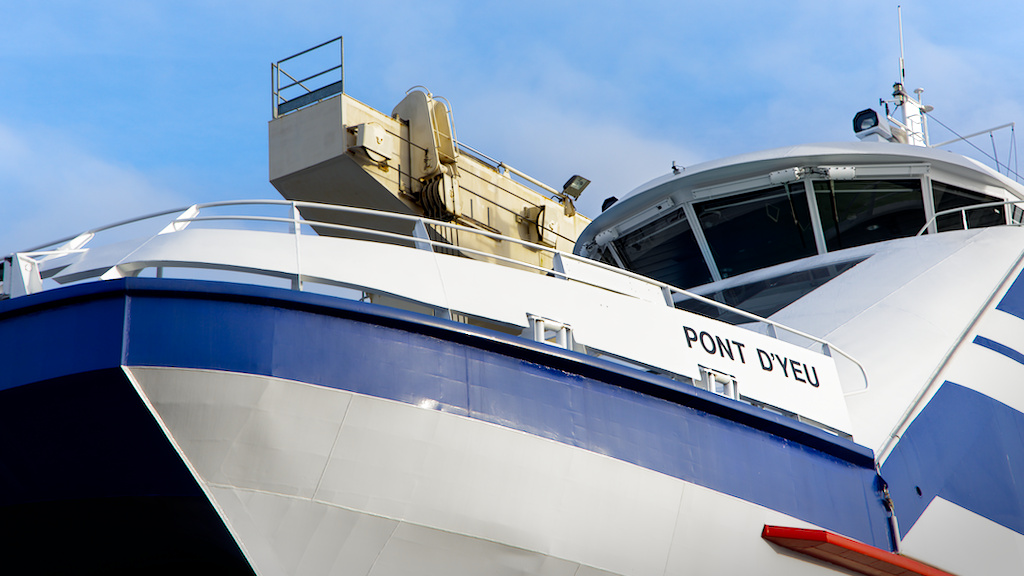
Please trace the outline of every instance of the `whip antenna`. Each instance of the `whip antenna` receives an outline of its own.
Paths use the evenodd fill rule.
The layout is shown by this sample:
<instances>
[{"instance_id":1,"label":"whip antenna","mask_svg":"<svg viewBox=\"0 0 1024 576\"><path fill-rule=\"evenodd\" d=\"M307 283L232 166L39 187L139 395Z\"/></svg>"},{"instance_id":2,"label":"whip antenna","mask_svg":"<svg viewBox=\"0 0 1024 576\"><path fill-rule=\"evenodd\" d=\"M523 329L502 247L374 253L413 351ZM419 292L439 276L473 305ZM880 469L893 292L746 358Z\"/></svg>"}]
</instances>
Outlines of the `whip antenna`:
<instances>
[{"instance_id":1,"label":"whip antenna","mask_svg":"<svg viewBox=\"0 0 1024 576\"><path fill-rule=\"evenodd\" d=\"M901 6L897 5L898 13L899 40L900 46L899 69L899 77L901 85L905 83L904 51L904 46L902 24L902 19Z\"/></svg>"}]
</instances>

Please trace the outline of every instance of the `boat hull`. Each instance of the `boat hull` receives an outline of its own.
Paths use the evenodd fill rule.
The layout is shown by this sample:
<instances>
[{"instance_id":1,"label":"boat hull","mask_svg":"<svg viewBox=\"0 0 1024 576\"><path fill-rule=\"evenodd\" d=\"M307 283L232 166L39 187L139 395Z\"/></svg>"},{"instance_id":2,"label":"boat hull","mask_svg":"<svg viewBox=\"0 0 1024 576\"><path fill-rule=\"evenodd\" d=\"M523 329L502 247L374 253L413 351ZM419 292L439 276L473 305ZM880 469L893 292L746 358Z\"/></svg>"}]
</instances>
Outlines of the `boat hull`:
<instances>
[{"instance_id":1,"label":"boat hull","mask_svg":"<svg viewBox=\"0 0 1024 576\"><path fill-rule=\"evenodd\" d=\"M106 447L106 459L80 456L92 466L63 475L71 484L84 472L125 498L139 492L156 501L182 494L205 506L206 524L221 530L219 549L239 571L263 574L532 573L657 574L689 570L816 574L825 565L793 555L759 538L764 524L824 528L888 550L892 539L870 451L805 425L657 377L567 351L421 315L325 297L257 287L154 279L127 279L67 288L9 302L0 312L10 369L0 402L12 411L71 422L48 442L75 453L74 430L91 428L87 420L67 418L87 396L88 417L104 421L109 434L80 436L85 444L109 444L109 438L149 438L147 446ZM57 499L88 498L92 488L67 497L22 491L16 469L5 474L6 509L52 506ZM168 487L154 480L174 476L158 470L147 476L128 474L139 452L159 453L180 480ZM43 445L11 429L3 453L39 454ZM115 388L121 403L103 401L102 387ZM162 526L165 517L154 513L149 523ZM28 455L17 466L34 466ZM129 419L119 404L132 406Z\"/></svg>"},{"instance_id":2,"label":"boat hull","mask_svg":"<svg viewBox=\"0 0 1024 576\"><path fill-rule=\"evenodd\" d=\"M0 521L4 535L2 545L5 569L14 574L178 574L182 573L253 574L249 564L192 472L178 454L123 371L115 368L81 372L0 391Z\"/></svg>"}]
</instances>

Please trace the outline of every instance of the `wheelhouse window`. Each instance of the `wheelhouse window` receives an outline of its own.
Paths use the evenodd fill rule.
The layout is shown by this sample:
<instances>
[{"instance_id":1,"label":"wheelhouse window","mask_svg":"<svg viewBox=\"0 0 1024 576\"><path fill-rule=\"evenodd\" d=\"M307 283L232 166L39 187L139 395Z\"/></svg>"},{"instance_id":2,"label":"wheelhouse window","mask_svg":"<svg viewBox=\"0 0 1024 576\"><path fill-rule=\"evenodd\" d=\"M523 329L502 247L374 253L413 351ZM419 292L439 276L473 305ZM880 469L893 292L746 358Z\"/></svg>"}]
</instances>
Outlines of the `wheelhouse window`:
<instances>
[{"instance_id":1,"label":"wheelhouse window","mask_svg":"<svg viewBox=\"0 0 1024 576\"><path fill-rule=\"evenodd\" d=\"M818 288L865 259L861 258L853 261L832 264L786 274L714 292L701 293L706 297L763 317L768 317ZM684 297L676 302L676 307L733 324L740 324L751 321L746 317L722 310L714 305Z\"/></svg>"},{"instance_id":2,"label":"wheelhouse window","mask_svg":"<svg viewBox=\"0 0 1024 576\"><path fill-rule=\"evenodd\" d=\"M681 200L675 209L615 239L600 255L601 260L683 289L816 255L914 235L926 224L926 214L967 207L965 214L957 213L936 218L937 231L994 226L1024 220L1024 212L1018 207L969 208L978 204L996 202L998 198L938 181L930 182L931 196L926 198L923 179L915 177L863 179L820 179L824 170L804 170L804 176L785 184L694 201ZM756 305L769 312L775 304ZM772 297L772 302L785 302L788 297ZM773 293L759 289L759 299ZM816 211L821 228L810 218ZM748 299L734 294L730 298Z\"/></svg>"},{"instance_id":3,"label":"wheelhouse window","mask_svg":"<svg viewBox=\"0 0 1024 576\"><path fill-rule=\"evenodd\" d=\"M676 287L687 288L711 282L713 278L705 262L689 222L680 208L617 239L613 244L627 269Z\"/></svg>"},{"instance_id":4,"label":"wheelhouse window","mask_svg":"<svg viewBox=\"0 0 1024 576\"><path fill-rule=\"evenodd\" d=\"M913 236L926 223L925 212L920 179L907 180L884 180L814 181L814 188L816 201L828 252L897 238Z\"/></svg>"},{"instance_id":5,"label":"wheelhouse window","mask_svg":"<svg viewBox=\"0 0 1024 576\"><path fill-rule=\"evenodd\" d=\"M802 185L787 185L700 203L694 205L697 217L721 276L724 278L817 254L806 196Z\"/></svg>"},{"instance_id":6,"label":"wheelhouse window","mask_svg":"<svg viewBox=\"0 0 1024 576\"><path fill-rule=\"evenodd\" d=\"M987 227L1000 225L1006 222L1006 206L996 206L998 207L979 208L936 217L936 225L938 232L964 229L965 225L969 228ZM960 208L976 204L999 202L999 198L994 197L940 182L932 181L932 188L935 210L936 214L945 210Z\"/></svg>"}]
</instances>

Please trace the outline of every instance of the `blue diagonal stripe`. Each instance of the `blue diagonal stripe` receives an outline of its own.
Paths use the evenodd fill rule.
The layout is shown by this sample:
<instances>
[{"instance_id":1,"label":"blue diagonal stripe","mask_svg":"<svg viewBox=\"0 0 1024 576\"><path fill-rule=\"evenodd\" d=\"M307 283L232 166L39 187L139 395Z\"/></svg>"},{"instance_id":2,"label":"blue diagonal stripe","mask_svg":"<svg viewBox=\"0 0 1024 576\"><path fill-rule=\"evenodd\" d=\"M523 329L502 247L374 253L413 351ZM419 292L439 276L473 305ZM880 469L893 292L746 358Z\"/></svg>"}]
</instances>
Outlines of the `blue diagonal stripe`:
<instances>
[{"instance_id":1,"label":"blue diagonal stripe","mask_svg":"<svg viewBox=\"0 0 1024 576\"><path fill-rule=\"evenodd\" d=\"M915 419L881 469L895 503L901 534L907 534L935 496L944 499L1020 534L1024 534L1024 495L1019 486L1019 478L1024 477L1024 414L979 392L947 381Z\"/></svg>"},{"instance_id":2,"label":"blue diagonal stripe","mask_svg":"<svg viewBox=\"0 0 1024 576\"><path fill-rule=\"evenodd\" d=\"M1024 364L1024 354L1016 350L1005 345L979 335L974 338L973 343L1001 354L1019 363Z\"/></svg>"},{"instance_id":3,"label":"blue diagonal stripe","mask_svg":"<svg viewBox=\"0 0 1024 576\"><path fill-rule=\"evenodd\" d=\"M1024 320L1024 273L1021 273L1015 280L996 307L999 310L1013 315Z\"/></svg>"}]
</instances>

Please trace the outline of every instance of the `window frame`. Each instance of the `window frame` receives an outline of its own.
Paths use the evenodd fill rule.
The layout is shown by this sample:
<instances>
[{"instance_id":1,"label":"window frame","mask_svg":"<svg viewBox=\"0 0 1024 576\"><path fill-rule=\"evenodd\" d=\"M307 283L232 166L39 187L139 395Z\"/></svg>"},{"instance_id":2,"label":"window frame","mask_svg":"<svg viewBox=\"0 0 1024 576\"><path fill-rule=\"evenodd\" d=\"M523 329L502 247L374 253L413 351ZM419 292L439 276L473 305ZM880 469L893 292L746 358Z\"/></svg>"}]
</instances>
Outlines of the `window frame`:
<instances>
[{"instance_id":1,"label":"window frame","mask_svg":"<svg viewBox=\"0 0 1024 576\"><path fill-rule=\"evenodd\" d=\"M697 211L698 206L707 202L766 191L788 185L791 194L798 194L802 184L810 219L811 233L814 243L814 253L804 257L833 253L856 246L829 250L814 183L830 181L826 174L829 165L797 167L803 174L797 179L782 183L772 179L778 172L680 191L690 197L684 200L673 194L669 196L674 212L679 209L683 215L711 278L709 284L772 266L768 264L742 273L725 276L716 260ZM955 173L943 170L936 172L929 161L903 164L850 164L855 170L854 178L834 178L837 182L860 181L916 181L920 193L924 220L929 223L929 233L936 233L934 218L936 211L932 179L943 184L997 199L1012 197L1012 193L1005 188L988 183L973 181ZM606 249L611 251L612 260L620 261L613 241ZM661 216L634 227L631 232L666 215ZM1008 222L1013 217L1007 209L1004 214ZM696 286L678 286L685 289ZM901 238L910 236L895 236Z\"/></svg>"}]
</instances>

